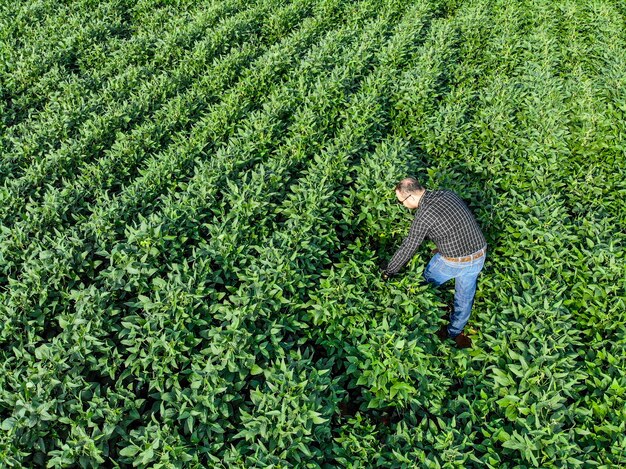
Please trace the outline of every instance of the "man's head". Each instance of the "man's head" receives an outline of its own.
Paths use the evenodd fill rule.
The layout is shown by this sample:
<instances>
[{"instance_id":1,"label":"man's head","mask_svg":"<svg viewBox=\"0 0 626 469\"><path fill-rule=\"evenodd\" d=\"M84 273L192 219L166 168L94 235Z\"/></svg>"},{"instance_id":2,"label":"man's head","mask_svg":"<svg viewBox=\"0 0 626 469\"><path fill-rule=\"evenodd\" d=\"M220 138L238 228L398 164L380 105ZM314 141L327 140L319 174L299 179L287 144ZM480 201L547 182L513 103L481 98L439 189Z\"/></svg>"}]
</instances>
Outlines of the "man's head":
<instances>
[{"instance_id":1,"label":"man's head","mask_svg":"<svg viewBox=\"0 0 626 469\"><path fill-rule=\"evenodd\" d=\"M396 185L395 192L399 203L410 209L415 209L418 207L419 201L426 189L413 177L409 177L402 180Z\"/></svg>"}]
</instances>

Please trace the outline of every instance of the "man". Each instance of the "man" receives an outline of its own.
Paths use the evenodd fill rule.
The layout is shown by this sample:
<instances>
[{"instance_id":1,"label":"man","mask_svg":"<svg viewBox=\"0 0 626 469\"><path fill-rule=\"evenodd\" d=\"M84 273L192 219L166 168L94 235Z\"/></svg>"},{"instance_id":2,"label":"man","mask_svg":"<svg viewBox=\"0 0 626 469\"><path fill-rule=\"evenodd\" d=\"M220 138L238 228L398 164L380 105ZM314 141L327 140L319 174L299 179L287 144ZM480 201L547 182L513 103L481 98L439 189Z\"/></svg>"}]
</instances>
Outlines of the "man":
<instances>
[{"instance_id":1,"label":"man","mask_svg":"<svg viewBox=\"0 0 626 469\"><path fill-rule=\"evenodd\" d=\"M472 345L470 338L462 332L469 318L474 299L478 276L485 262L487 243L476 221L465 203L455 194L449 190L428 191L414 178L405 178L396 185L395 193L399 203L410 209L417 209L408 235L399 249L383 269L384 279L394 275L410 260L426 236L433 240L437 246L436 253L427 265L424 275L426 281L438 286L451 279L455 279L454 311L450 314L450 324L442 327L437 334L443 340L448 337L453 339L459 348L466 348Z\"/></svg>"}]
</instances>

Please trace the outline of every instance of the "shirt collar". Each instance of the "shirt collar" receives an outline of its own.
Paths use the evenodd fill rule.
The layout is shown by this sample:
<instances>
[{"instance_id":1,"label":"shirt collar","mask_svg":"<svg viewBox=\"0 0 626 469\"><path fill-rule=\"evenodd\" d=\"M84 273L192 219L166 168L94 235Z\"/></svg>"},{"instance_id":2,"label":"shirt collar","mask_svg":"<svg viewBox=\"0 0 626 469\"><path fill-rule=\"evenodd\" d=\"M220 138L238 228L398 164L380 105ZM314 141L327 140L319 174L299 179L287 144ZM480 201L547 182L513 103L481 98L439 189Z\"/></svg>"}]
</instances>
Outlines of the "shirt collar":
<instances>
[{"instance_id":1,"label":"shirt collar","mask_svg":"<svg viewBox=\"0 0 626 469\"><path fill-rule=\"evenodd\" d=\"M422 208L424 200L426 197L427 192L425 189L424 192L420 198L418 205L416 209L419 210L421 208Z\"/></svg>"}]
</instances>

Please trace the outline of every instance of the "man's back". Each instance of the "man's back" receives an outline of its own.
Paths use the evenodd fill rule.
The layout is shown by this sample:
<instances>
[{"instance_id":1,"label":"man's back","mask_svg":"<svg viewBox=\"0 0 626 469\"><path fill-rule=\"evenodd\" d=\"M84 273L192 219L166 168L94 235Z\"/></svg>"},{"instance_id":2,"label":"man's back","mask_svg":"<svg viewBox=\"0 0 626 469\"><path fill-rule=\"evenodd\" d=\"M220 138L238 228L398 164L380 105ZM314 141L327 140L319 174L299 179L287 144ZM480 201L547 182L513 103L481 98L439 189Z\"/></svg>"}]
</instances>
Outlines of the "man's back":
<instances>
[{"instance_id":1,"label":"man's back","mask_svg":"<svg viewBox=\"0 0 626 469\"><path fill-rule=\"evenodd\" d=\"M442 255L449 257L463 257L479 250L486 246L486 241L474 217L464 202L454 192L447 190L426 191L415 216L418 223L423 223L427 229L426 236L434 241Z\"/></svg>"}]
</instances>

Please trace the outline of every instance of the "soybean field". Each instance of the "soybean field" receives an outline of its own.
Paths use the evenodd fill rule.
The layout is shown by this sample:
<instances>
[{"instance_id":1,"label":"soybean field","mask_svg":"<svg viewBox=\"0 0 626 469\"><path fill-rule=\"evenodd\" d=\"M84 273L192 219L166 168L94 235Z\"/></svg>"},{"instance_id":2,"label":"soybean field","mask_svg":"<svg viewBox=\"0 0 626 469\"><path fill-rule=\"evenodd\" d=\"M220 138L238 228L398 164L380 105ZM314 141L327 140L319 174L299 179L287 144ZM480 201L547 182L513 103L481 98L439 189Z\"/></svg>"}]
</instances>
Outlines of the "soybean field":
<instances>
[{"instance_id":1,"label":"soybean field","mask_svg":"<svg viewBox=\"0 0 626 469\"><path fill-rule=\"evenodd\" d=\"M438 468L626 468L626 2L614 0L0 0L0 467L309 468ZM449 188L466 200L486 236L489 248L467 331L475 346L461 350L435 336L452 306L453 283L436 289L420 282L434 244L428 240L398 276L383 281L379 266L391 257L407 234L413 214L395 202L394 185L406 175L415 175L428 189Z\"/></svg>"}]
</instances>

